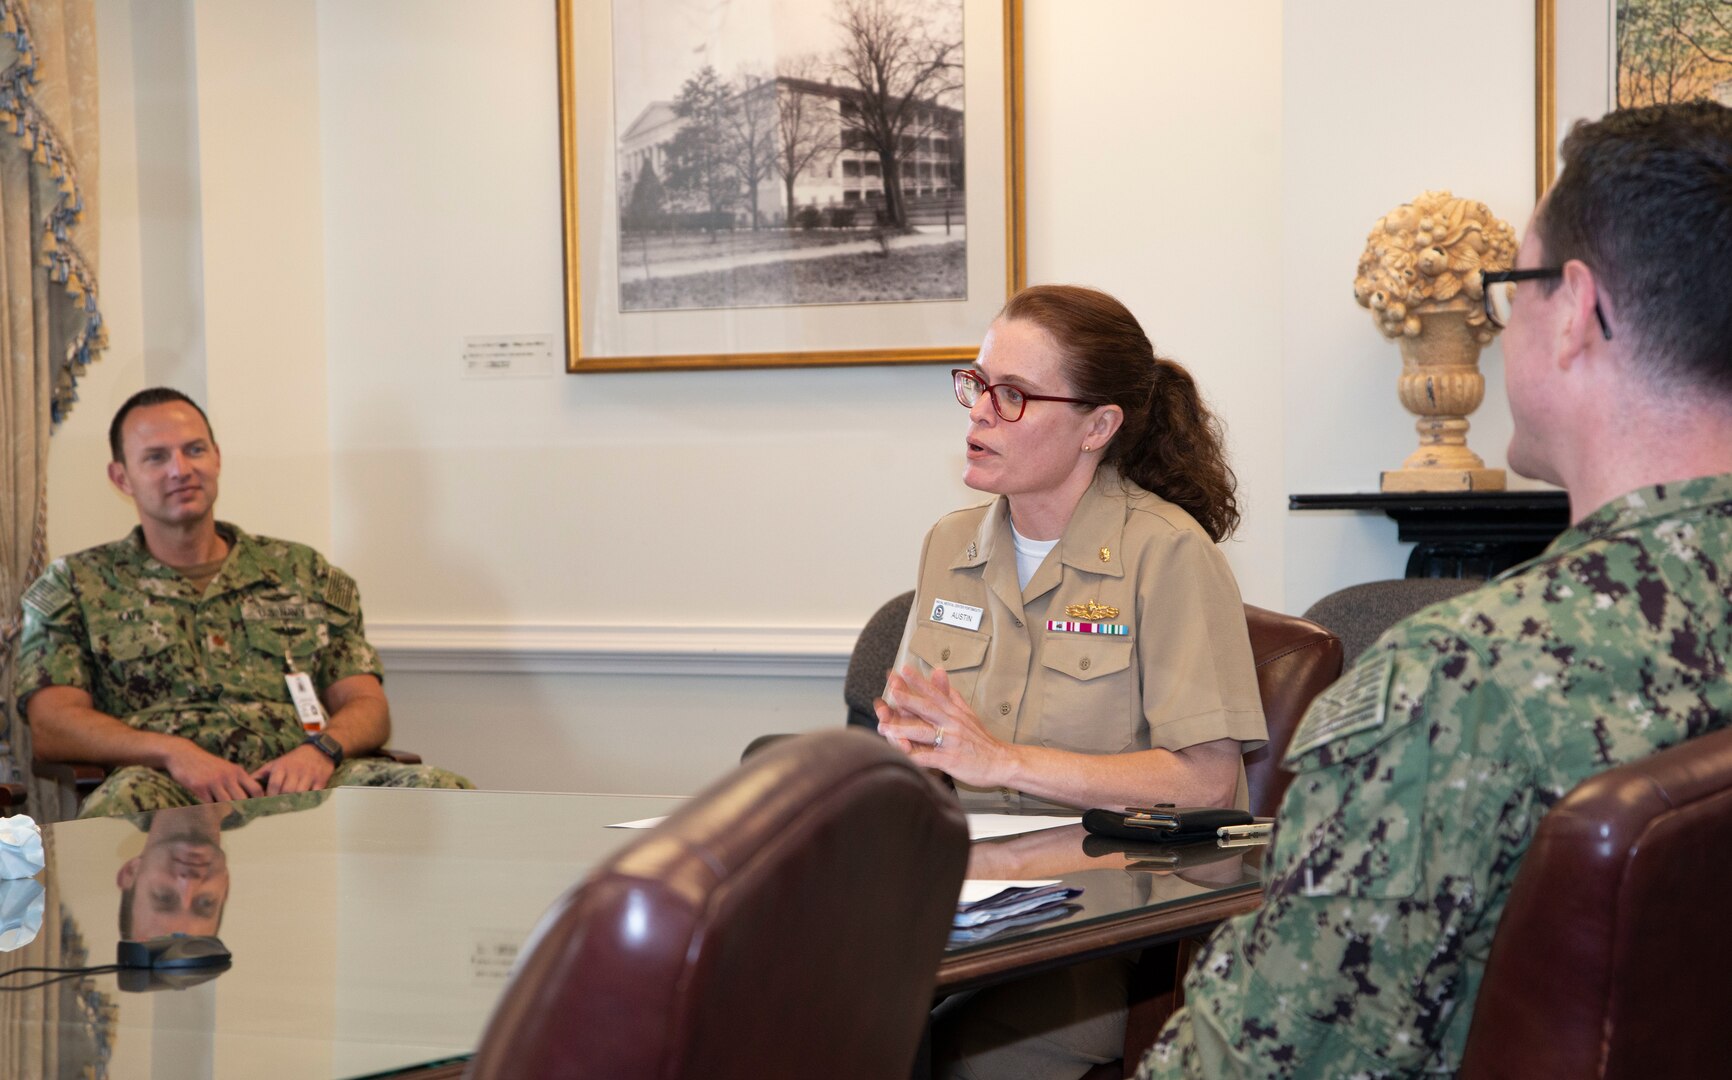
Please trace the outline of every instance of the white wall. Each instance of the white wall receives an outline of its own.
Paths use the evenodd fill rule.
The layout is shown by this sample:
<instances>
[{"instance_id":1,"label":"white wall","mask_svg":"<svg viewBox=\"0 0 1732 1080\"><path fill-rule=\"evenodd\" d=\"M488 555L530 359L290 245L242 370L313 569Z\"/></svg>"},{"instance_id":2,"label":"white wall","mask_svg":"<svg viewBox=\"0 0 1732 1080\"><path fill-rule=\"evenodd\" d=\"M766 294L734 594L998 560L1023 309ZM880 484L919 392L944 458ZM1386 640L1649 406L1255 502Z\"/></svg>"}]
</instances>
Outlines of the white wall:
<instances>
[{"instance_id":1,"label":"white wall","mask_svg":"<svg viewBox=\"0 0 1732 1080\"><path fill-rule=\"evenodd\" d=\"M1246 521L1225 550L1247 601L1279 609L1283 602L1283 539L1281 341L1281 78L1283 63L1279 4L1196 4L1119 0L1082 4L1035 0L1026 6L1029 280L1093 284L1119 296L1141 320L1159 351L1187 365L1225 424Z\"/></svg>"},{"instance_id":2,"label":"white wall","mask_svg":"<svg viewBox=\"0 0 1732 1080\"><path fill-rule=\"evenodd\" d=\"M128 395L147 385L175 385L208 408L226 461L220 512L249 530L329 546L331 532L320 195L318 57L311 0L99 0L97 7L103 165L100 187L104 232L99 287L111 347L80 385L80 402L56 436L50 463L50 547L56 555L114 538L134 521L130 505L103 480L108 420Z\"/></svg>"},{"instance_id":3,"label":"white wall","mask_svg":"<svg viewBox=\"0 0 1732 1080\"><path fill-rule=\"evenodd\" d=\"M324 305L326 291L320 197L320 109L316 11L307 0L195 0L207 386L207 403L224 455L223 513L252 532L293 538L327 549L331 540L330 447L327 428Z\"/></svg>"},{"instance_id":4,"label":"white wall","mask_svg":"<svg viewBox=\"0 0 1732 1080\"><path fill-rule=\"evenodd\" d=\"M400 743L495 787L688 791L725 768L752 734L836 724L847 638L881 601L911 585L920 536L939 514L978 499L958 482L962 417L937 366L461 379L457 351L468 334L557 333L562 325L553 5L543 0L497 0L482 18L458 0L275 0L245 17L214 0L186 0L197 8L199 137L206 279L219 255L238 270L207 293L210 381L227 468L223 511L244 525L323 543L361 581L371 633L387 650ZM1338 515L1289 515L1287 492L1370 489L1415 441L1394 397L1395 353L1349 296L1355 259L1374 219L1426 187L1451 186L1520 222L1531 202L1532 18L1506 2L1467 0L1445 27L1419 2L1203 5L1166 0L1026 1L1029 279L1094 283L1126 299L1162 350L1190 365L1225 422L1248 513L1240 537L1225 548L1248 601L1297 611L1336 586L1401 572L1393 524ZM1476 418L1473 445L1498 465L1508 424L1496 387ZM1427 89L1412 74L1417 55L1473 56L1461 76ZM54 536L58 551L113 535L119 528L88 514ZM89 496L95 478L56 467L56 508ZM105 300L126 292L138 257L105 261ZM281 125L288 154L258 136ZM290 443L282 395L304 440Z\"/></svg>"},{"instance_id":5,"label":"white wall","mask_svg":"<svg viewBox=\"0 0 1732 1080\"><path fill-rule=\"evenodd\" d=\"M1351 3L1290 3L1285 7L1282 123L1286 149L1283 168L1281 329L1286 428L1284 490L1292 494L1376 490L1380 470L1395 468L1419 445L1411 417L1395 399L1400 356L1351 297L1351 284L1367 235L1379 216L1426 190L1443 189L1482 201L1520 231L1534 203L1533 22L1531 5L1482 0L1454 4L1444 20L1431 5L1359 1ZM1401 576L1410 545L1396 545L1394 523L1379 515L1311 511L1287 515L1285 608L1297 612L1344 584ZM1487 383L1485 401L1471 419L1468 443L1492 467L1504 467L1511 422L1502 385L1502 348L1495 343L1480 356ZM1510 473L1511 486L1536 486Z\"/></svg>"}]
</instances>

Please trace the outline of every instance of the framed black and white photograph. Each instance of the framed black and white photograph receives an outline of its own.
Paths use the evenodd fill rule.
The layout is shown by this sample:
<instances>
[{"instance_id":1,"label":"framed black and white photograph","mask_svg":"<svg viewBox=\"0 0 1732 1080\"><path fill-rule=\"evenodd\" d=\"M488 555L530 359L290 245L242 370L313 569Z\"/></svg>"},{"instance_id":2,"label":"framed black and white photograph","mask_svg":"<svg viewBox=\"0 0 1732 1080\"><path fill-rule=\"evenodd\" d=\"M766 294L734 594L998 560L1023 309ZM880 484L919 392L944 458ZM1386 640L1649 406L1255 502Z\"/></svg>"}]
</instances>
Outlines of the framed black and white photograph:
<instances>
[{"instance_id":1,"label":"framed black and white photograph","mask_svg":"<svg viewBox=\"0 0 1732 1080\"><path fill-rule=\"evenodd\" d=\"M964 362L973 356L984 328L1022 278L1019 0L558 0L568 370L573 372L875 363Z\"/></svg>"},{"instance_id":2,"label":"framed black and white photograph","mask_svg":"<svg viewBox=\"0 0 1732 1080\"><path fill-rule=\"evenodd\" d=\"M1599 117L1610 109L1707 98L1732 106L1732 4L1715 0L1536 0L1536 173L1538 193L1543 194L1557 174L1559 145L1574 121Z\"/></svg>"}]
</instances>

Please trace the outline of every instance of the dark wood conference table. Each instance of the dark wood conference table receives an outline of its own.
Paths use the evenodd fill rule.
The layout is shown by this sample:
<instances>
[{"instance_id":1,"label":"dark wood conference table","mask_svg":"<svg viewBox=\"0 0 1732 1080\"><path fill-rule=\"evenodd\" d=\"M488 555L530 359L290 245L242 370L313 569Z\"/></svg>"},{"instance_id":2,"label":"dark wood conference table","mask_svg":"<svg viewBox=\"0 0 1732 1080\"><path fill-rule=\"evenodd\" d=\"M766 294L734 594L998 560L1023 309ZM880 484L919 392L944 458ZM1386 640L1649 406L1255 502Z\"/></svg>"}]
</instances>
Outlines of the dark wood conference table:
<instances>
[{"instance_id":1,"label":"dark wood conference table","mask_svg":"<svg viewBox=\"0 0 1732 1080\"><path fill-rule=\"evenodd\" d=\"M112 963L120 936L123 885L131 884L132 938L179 927L218 934L234 956L232 967L208 982L182 989L129 991L114 973L80 975L36 990L0 992L0 1044L38 1045L60 1075L269 1077L443 1075L472 1051L523 942L551 902L596 864L642 833L605 826L669 813L681 797L344 788L333 791L123 818L69 822L47 827L44 911L59 939L59 963L98 965ZM1258 904L1261 847L1180 855L1098 842L1076 825L974 844L970 877L1060 879L1084 888L1073 910L1061 918L946 951L938 975L939 993L985 985L1025 973L1193 934ZM43 961L22 951L0 955L0 970ZM200 831L220 841L220 857L194 838ZM0 986L19 986L41 976L0 977ZM217 863L226 863L227 898L221 898Z\"/></svg>"}]
</instances>

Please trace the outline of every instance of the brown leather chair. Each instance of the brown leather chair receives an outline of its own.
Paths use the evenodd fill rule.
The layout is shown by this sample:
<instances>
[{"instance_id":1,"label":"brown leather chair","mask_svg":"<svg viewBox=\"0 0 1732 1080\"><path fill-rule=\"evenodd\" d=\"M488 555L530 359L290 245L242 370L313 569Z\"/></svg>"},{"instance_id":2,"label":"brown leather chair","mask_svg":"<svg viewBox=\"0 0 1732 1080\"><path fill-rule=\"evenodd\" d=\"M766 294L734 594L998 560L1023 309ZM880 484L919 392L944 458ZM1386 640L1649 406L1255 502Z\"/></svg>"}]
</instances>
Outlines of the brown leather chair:
<instances>
[{"instance_id":1,"label":"brown leather chair","mask_svg":"<svg viewBox=\"0 0 1732 1080\"><path fill-rule=\"evenodd\" d=\"M856 730L828 730L790 737L764 749L589 875L544 916L488 1025L469 1075L480 1078L553 1077L604 1080L802 1076L866 1080L910 1075L967 860L968 832L959 804L881 738Z\"/></svg>"},{"instance_id":2,"label":"brown leather chair","mask_svg":"<svg viewBox=\"0 0 1732 1080\"><path fill-rule=\"evenodd\" d=\"M1343 665L1343 648L1336 635L1315 622L1246 604L1245 609L1259 691L1269 735L1266 745L1244 757L1251 812L1258 817L1274 817L1292 775L1280 767L1292 736L1312 700L1340 676Z\"/></svg>"},{"instance_id":3,"label":"brown leather chair","mask_svg":"<svg viewBox=\"0 0 1732 1080\"><path fill-rule=\"evenodd\" d=\"M1573 1078L1704 1077L1728 1075L1729 1053L1721 1026L1732 1012L1732 934L1723 902L1732 884L1732 730L1721 730L1592 777L1580 784L1546 814L1517 872L1479 990L1460 1076L1464 1080Z\"/></svg>"}]
</instances>

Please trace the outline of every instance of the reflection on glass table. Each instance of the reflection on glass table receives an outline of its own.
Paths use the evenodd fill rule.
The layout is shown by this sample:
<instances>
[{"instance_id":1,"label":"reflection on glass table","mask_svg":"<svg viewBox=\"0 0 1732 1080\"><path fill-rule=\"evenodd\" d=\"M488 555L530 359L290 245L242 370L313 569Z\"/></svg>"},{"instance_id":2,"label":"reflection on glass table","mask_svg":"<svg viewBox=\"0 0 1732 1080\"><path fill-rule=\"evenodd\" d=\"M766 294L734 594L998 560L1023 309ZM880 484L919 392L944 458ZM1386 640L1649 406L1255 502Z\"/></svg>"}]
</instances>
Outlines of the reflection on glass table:
<instances>
[{"instance_id":1,"label":"reflection on glass table","mask_svg":"<svg viewBox=\"0 0 1732 1080\"><path fill-rule=\"evenodd\" d=\"M1053 880L1083 890L1063 916L948 949L939 973L938 990L943 994L985 985L1050 966L1204 933L1223 918L1255 908L1260 899L1263 845L1222 847L1211 841L1186 844L1129 843L1090 835L1078 824L973 844L967 875L970 879Z\"/></svg>"},{"instance_id":2,"label":"reflection on glass table","mask_svg":"<svg viewBox=\"0 0 1732 1080\"><path fill-rule=\"evenodd\" d=\"M643 834L605 826L666 813L682 802L678 797L345 788L324 792L49 826L44 941L0 958L0 970L23 963L109 964L121 938L144 939L175 932L219 935L234 961L220 976L182 990L128 993L113 973L85 975L28 993L0 993L0 1045L42 1047L24 1072L121 1078L196 1075L303 1078L367 1076L459 1059L472 1051L520 947L545 910L594 866ZM1215 857L1094 843L1077 825L975 844L971 877L1062 879L1085 890L1065 917L948 952L938 975L941 991L1008 977L1032 963L1061 962L1076 949L1116 948L1219 916L1220 904L1254 905L1257 885L1256 852ZM0 1073L19 1068L15 1060L0 1058Z\"/></svg>"},{"instance_id":3,"label":"reflection on glass table","mask_svg":"<svg viewBox=\"0 0 1732 1080\"><path fill-rule=\"evenodd\" d=\"M170 932L217 933L234 961L220 977L185 990L128 994L111 972L33 991L0 997L0 1045L34 1041L43 1016L55 1017L45 1053L58 1071L120 1078L195 1075L302 1078L363 1076L451 1058L471 1051L523 940L552 900L631 837L603 827L611 822L666 812L681 800L670 797L552 795L348 788L324 792L49 826L48 918L64 929L56 959L69 964L110 964L123 935L136 939Z\"/></svg>"}]
</instances>

